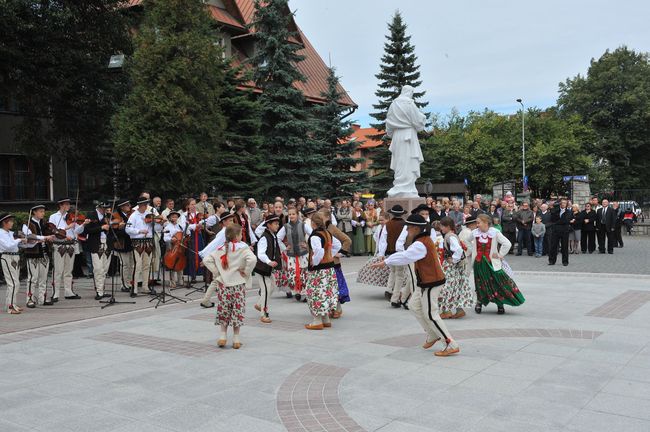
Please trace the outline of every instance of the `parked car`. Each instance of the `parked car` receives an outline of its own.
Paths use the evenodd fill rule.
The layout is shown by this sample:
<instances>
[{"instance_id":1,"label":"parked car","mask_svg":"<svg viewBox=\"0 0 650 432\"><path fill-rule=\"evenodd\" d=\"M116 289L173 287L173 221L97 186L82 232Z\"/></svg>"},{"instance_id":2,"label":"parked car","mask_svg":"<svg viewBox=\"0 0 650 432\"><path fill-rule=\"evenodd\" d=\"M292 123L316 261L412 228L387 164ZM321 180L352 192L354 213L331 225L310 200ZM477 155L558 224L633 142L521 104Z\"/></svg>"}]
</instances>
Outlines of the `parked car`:
<instances>
[{"instance_id":1,"label":"parked car","mask_svg":"<svg viewBox=\"0 0 650 432\"><path fill-rule=\"evenodd\" d=\"M642 212L641 208L637 202L635 201L619 201L619 205L622 210L624 211L630 208L632 209L634 213L637 217L638 218L640 217Z\"/></svg>"}]
</instances>

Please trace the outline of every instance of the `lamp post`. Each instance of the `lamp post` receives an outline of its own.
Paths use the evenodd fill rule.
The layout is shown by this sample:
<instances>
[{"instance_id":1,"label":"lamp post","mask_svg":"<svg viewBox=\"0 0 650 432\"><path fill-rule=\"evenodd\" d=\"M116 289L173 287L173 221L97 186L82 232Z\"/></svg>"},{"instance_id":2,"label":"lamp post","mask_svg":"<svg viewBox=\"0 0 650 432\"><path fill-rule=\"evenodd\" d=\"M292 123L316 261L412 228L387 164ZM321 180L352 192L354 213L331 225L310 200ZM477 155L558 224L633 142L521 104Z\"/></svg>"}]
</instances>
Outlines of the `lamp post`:
<instances>
[{"instance_id":1,"label":"lamp post","mask_svg":"<svg viewBox=\"0 0 650 432\"><path fill-rule=\"evenodd\" d=\"M522 109L522 128L521 132L522 136L522 181L524 188L524 192L528 191L527 190L526 172L525 155L525 108L521 98L515 100L521 105Z\"/></svg>"}]
</instances>

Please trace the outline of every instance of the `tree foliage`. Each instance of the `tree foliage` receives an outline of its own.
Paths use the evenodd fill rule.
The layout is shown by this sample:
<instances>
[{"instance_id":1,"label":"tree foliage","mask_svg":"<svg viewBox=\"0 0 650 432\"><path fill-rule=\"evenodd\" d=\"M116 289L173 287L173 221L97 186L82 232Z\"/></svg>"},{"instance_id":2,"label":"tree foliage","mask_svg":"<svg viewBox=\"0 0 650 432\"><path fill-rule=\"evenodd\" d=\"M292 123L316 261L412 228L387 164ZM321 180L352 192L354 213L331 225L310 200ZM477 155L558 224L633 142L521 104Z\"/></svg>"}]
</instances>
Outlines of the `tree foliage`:
<instances>
[{"instance_id":1,"label":"tree foliage","mask_svg":"<svg viewBox=\"0 0 650 432\"><path fill-rule=\"evenodd\" d=\"M111 171L110 121L110 117L125 90L125 76L108 71L109 58L116 53L131 53L131 41L128 30L130 21L127 13L123 13L124 0L93 0L81 1L59 0L5 0L0 5L0 59L0 94L12 96L16 101L23 119L16 131L16 140L24 151L35 157L53 157L69 161L87 168L107 167Z\"/></svg>"},{"instance_id":2,"label":"tree foliage","mask_svg":"<svg viewBox=\"0 0 650 432\"><path fill-rule=\"evenodd\" d=\"M587 149L596 157L605 159L611 171L611 175L615 188L622 189L647 187L650 182L650 66L648 53L638 53L625 47L621 47L611 52L607 50L598 60L592 59L586 76L577 75L560 84L560 95L558 103L562 113L567 116L578 114L586 124L593 128L596 137Z\"/></svg>"},{"instance_id":3,"label":"tree foliage","mask_svg":"<svg viewBox=\"0 0 650 432\"><path fill-rule=\"evenodd\" d=\"M133 188L148 188L171 194L205 189L208 178L204 173L218 162L218 153L225 124L220 104L224 83L224 63L222 51L216 42L218 35L202 0L149 0L144 2L145 19L135 38L136 49L133 58L127 65L127 71L132 82L132 88L114 119L116 152L120 157L121 165L131 180Z\"/></svg>"},{"instance_id":4,"label":"tree foliage","mask_svg":"<svg viewBox=\"0 0 650 432\"><path fill-rule=\"evenodd\" d=\"M389 34L385 36L384 53L381 60L380 72L374 76L379 80L378 88L375 94L380 101L372 106L376 111L370 115L377 121L370 125L382 133L372 138L388 141L384 137L386 115L391 102L398 97L403 86L409 85L416 89L422 84L414 46L411 42L411 36L406 33L407 27L399 11L396 11L391 22L388 26ZM389 169L391 157L387 141L385 145L376 147L371 154L373 162L370 168L376 170L376 175L371 178L373 189L376 193L383 194L392 186L393 175ZM426 107L428 103L421 100L425 95L425 91L417 92L413 93L415 102L419 109Z\"/></svg>"},{"instance_id":5,"label":"tree foliage","mask_svg":"<svg viewBox=\"0 0 650 432\"><path fill-rule=\"evenodd\" d=\"M261 133L263 137L262 150L271 167L268 178L269 189L268 194L291 194L316 195L329 176L325 157L321 152L318 143L311 134L314 127L312 115L306 105L303 93L293 85L297 82L304 82L305 78L296 66L305 58L298 53L300 46L290 41L290 37L299 38L298 34L290 29L292 15L289 9L287 0L255 0L256 10L252 26L255 30L256 51L250 62L254 65L254 80L263 92L260 97L261 107Z\"/></svg>"},{"instance_id":6,"label":"tree foliage","mask_svg":"<svg viewBox=\"0 0 650 432\"><path fill-rule=\"evenodd\" d=\"M326 196L333 197L347 195L363 187L362 183L366 176L364 172L354 172L350 170L363 160L353 156L360 144L354 140L350 140L353 130L351 121L342 119L343 115L348 108L340 104L343 94L339 84L339 80L334 69L330 67L327 81L328 85L327 91L320 94L325 101L322 105L317 105L312 109L316 120L314 137L321 145L321 153L325 156L329 178L326 183L321 186L320 192Z\"/></svg>"}]
</instances>

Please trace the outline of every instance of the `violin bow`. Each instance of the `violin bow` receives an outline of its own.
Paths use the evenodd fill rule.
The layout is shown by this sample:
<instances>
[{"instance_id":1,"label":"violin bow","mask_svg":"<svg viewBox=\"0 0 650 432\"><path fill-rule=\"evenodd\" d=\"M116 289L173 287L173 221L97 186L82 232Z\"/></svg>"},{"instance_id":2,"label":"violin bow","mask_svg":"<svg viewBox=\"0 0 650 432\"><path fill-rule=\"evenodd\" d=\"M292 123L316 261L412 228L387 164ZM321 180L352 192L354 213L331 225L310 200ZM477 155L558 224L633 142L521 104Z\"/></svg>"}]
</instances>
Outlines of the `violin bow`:
<instances>
[{"instance_id":1,"label":"violin bow","mask_svg":"<svg viewBox=\"0 0 650 432\"><path fill-rule=\"evenodd\" d=\"M80 188L78 184L77 192L76 192L75 211L74 223L76 224L79 211L78 204L79 200L79 196Z\"/></svg>"}]
</instances>

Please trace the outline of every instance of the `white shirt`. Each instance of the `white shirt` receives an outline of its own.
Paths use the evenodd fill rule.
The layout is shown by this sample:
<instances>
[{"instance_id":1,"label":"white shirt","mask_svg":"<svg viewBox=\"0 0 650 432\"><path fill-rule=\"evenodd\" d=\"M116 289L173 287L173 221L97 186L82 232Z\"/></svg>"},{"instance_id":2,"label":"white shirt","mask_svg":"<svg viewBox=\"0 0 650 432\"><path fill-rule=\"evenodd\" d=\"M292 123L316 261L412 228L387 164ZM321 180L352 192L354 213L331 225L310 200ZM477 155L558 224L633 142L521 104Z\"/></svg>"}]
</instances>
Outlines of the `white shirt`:
<instances>
[{"instance_id":1,"label":"white shirt","mask_svg":"<svg viewBox=\"0 0 650 432\"><path fill-rule=\"evenodd\" d=\"M261 261L266 264L270 264L273 260L268 257L266 253L268 248L267 239L265 236L261 236L257 244L257 258ZM271 233L273 237L277 240L279 240L275 234Z\"/></svg>"},{"instance_id":2,"label":"white shirt","mask_svg":"<svg viewBox=\"0 0 650 432\"><path fill-rule=\"evenodd\" d=\"M72 239L76 239L76 228L78 225L74 222L69 225L66 222L66 217L68 213L62 213L59 211L49 216L48 222L54 224L57 229L63 229L66 233L66 237Z\"/></svg>"},{"instance_id":3,"label":"white shirt","mask_svg":"<svg viewBox=\"0 0 650 432\"><path fill-rule=\"evenodd\" d=\"M387 231L385 225L380 225L379 229L373 234L375 242L376 242L377 246L376 256L385 256L385 252L387 247Z\"/></svg>"},{"instance_id":4,"label":"white shirt","mask_svg":"<svg viewBox=\"0 0 650 432\"><path fill-rule=\"evenodd\" d=\"M450 236L449 239L449 245L450 249L452 252L452 260L454 264L459 262L461 259L464 251L463 250L462 246L460 244L459 239L455 236Z\"/></svg>"},{"instance_id":5,"label":"white shirt","mask_svg":"<svg viewBox=\"0 0 650 432\"><path fill-rule=\"evenodd\" d=\"M402 266L407 265L413 263L422 259L426 256L427 251L426 247L423 243L419 241L415 241L405 250L400 251L393 254L387 257L384 261L386 265L393 266Z\"/></svg>"},{"instance_id":6,"label":"white shirt","mask_svg":"<svg viewBox=\"0 0 650 432\"><path fill-rule=\"evenodd\" d=\"M312 265L318 265L323 258L325 253L325 249L321 245L321 238L317 236L313 236L310 240L310 243L312 251ZM339 240L332 236L332 256L336 255L340 250L342 246Z\"/></svg>"},{"instance_id":7,"label":"white shirt","mask_svg":"<svg viewBox=\"0 0 650 432\"><path fill-rule=\"evenodd\" d=\"M21 239L14 239L13 232L0 228L0 253L17 253L19 249L19 244L21 243Z\"/></svg>"},{"instance_id":8,"label":"white shirt","mask_svg":"<svg viewBox=\"0 0 650 432\"><path fill-rule=\"evenodd\" d=\"M131 215L128 220L125 230L128 235L133 239L143 239L147 238L149 239L153 238L153 232L151 223L145 223L145 215L149 213L146 210L143 214L139 210L135 210ZM162 231L162 226L156 222L154 226L155 231L158 232ZM148 230L146 234L140 233L144 230Z\"/></svg>"},{"instance_id":9,"label":"white shirt","mask_svg":"<svg viewBox=\"0 0 650 432\"><path fill-rule=\"evenodd\" d=\"M27 236L31 235L33 234L31 230L29 228L27 224L24 224L22 228L23 233ZM47 236L40 235L36 235L36 239L40 240L44 240L46 237ZM36 219L32 217L32 221L37 225L39 224L39 221Z\"/></svg>"},{"instance_id":10,"label":"white shirt","mask_svg":"<svg viewBox=\"0 0 650 432\"><path fill-rule=\"evenodd\" d=\"M97 214L98 220L102 223L100 224L104 225L104 223L108 223L108 221L104 222L104 219L106 215L101 213L97 210L95 210ZM101 240L106 240L106 231L102 230L101 231Z\"/></svg>"},{"instance_id":11,"label":"white shirt","mask_svg":"<svg viewBox=\"0 0 650 432\"><path fill-rule=\"evenodd\" d=\"M197 253L201 258L205 258L208 255L214 252L225 244L226 239L225 234L226 229L224 228L217 233L215 238L206 246L202 250Z\"/></svg>"},{"instance_id":12,"label":"white shirt","mask_svg":"<svg viewBox=\"0 0 650 432\"><path fill-rule=\"evenodd\" d=\"M405 251L405 243L407 239L408 235L408 225L405 224L402 231L399 236L396 242L396 249L395 247L396 252ZM430 235L431 239L435 242L437 242L437 238L438 234L431 226ZM387 239L387 233L386 236Z\"/></svg>"},{"instance_id":13,"label":"white shirt","mask_svg":"<svg viewBox=\"0 0 650 432\"><path fill-rule=\"evenodd\" d=\"M163 238L165 242L170 242L174 235L178 233L179 232L184 232L185 230L185 226L181 224L177 221L177 223L175 224L168 222L165 226L165 228L163 232Z\"/></svg>"}]
</instances>

